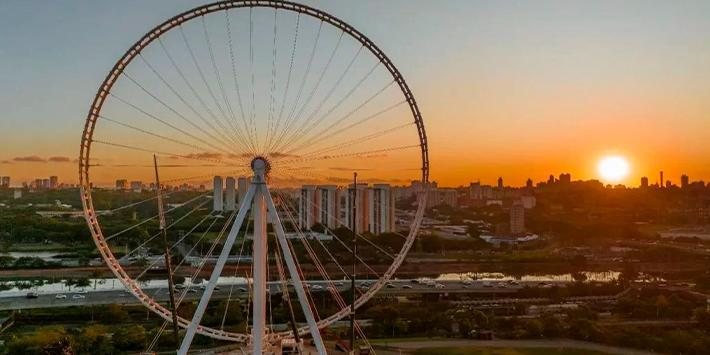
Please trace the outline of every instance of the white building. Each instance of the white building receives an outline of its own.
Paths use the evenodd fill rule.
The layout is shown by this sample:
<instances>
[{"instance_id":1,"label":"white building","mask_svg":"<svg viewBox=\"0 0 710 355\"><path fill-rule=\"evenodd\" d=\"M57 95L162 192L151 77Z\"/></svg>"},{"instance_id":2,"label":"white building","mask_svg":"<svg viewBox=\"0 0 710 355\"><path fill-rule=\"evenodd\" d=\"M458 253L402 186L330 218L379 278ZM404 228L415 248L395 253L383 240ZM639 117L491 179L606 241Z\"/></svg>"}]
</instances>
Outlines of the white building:
<instances>
[{"instance_id":1,"label":"white building","mask_svg":"<svg viewBox=\"0 0 710 355\"><path fill-rule=\"evenodd\" d=\"M369 229L369 209L367 185L366 183L358 183L356 189L353 188L353 184L350 184L345 195L345 200L344 223L346 227L358 233L362 233ZM353 206L356 206L356 220L354 226L352 219ZM355 198L352 197L355 192Z\"/></svg>"},{"instance_id":2,"label":"white building","mask_svg":"<svg viewBox=\"0 0 710 355\"><path fill-rule=\"evenodd\" d=\"M223 211L223 186L222 177L218 176L215 176L213 181L214 185L213 190L213 211L219 212Z\"/></svg>"},{"instance_id":3,"label":"white building","mask_svg":"<svg viewBox=\"0 0 710 355\"><path fill-rule=\"evenodd\" d=\"M242 200L245 196L248 189L250 185L250 180L246 177L242 177L244 176L238 178L237 183L238 201L240 204Z\"/></svg>"},{"instance_id":4,"label":"white building","mask_svg":"<svg viewBox=\"0 0 710 355\"><path fill-rule=\"evenodd\" d=\"M369 214L368 223L368 229L370 233L377 234L392 232L395 230L395 217L394 213L395 209L395 201L393 192L389 184L375 184L372 188L368 189L368 210Z\"/></svg>"},{"instance_id":5,"label":"white building","mask_svg":"<svg viewBox=\"0 0 710 355\"><path fill-rule=\"evenodd\" d=\"M130 184L130 188L133 192L138 193L142 192L143 186L142 181L131 181Z\"/></svg>"},{"instance_id":6,"label":"white building","mask_svg":"<svg viewBox=\"0 0 710 355\"><path fill-rule=\"evenodd\" d=\"M510 211L510 231L513 235L517 235L525 233L525 207L521 201L515 201L512 205Z\"/></svg>"},{"instance_id":7,"label":"white building","mask_svg":"<svg viewBox=\"0 0 710 355\"><path fill-rule=\"evenodd\" d=\"M317 220L318 210L318 201L316 193L316 185L303 185L300 191L299 202L299 226L301 229L310 230Z\"/></svg>"},{"instance_id":8,"label":"white building","mask_svg":"<svg viewBox=\"0 0 710 355\"><path fill-rule=\"evenodd\" d=\"M340 224L338 218L340 214L340 203L338 189L336 185L319 185L316 190L318 211L317 212L316 222L321 224L330 229L338 228Z\"/></svg>"},{"instance_id":9,"label":"white building","mask_svg":"<svg viewBox=\"0 0 710 355\"><path fill-rule=\"evenodd\" d=\"M224 207L225 211L236 211L236 198L235 181L234 177L227 177L225 180L226 189L225 190L224 203Z\"/></svg>"}]
</instances>

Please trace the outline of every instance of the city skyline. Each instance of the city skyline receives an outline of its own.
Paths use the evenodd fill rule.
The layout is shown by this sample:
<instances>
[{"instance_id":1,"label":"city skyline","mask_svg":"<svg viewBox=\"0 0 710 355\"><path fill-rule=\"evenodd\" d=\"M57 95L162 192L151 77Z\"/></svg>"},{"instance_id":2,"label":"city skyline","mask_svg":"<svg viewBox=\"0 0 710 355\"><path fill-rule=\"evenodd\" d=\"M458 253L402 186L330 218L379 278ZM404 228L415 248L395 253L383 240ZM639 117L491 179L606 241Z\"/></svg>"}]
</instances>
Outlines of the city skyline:
<instances>
[{"instance_id":1,"label":"city skyline","mask_svg":"<svg viewBox=\"0 0 710 355\"><path fill-rule=\"evenodd\" d=\"M578 179L600 179L595 166L604 156L619 155L629 160L630 172L620 183L634 187L642 176L654 177L660 169L675 182L684 173L695 179L710 180L710 148L705 143L710 122L702 117L710 102L702 85L710 74L705 66L709 45L700 39L709 27L703 16L709 4L691 2L673 6L659 2L644 6L631 2L622 5L549 2L510 4L506 3L450 2L435 6L422 2L364 2L352 8L340 3L306 2L343 15L344 19L355 24L368 23L367 31L394 58L413 85L427 125L428 137L435 149L431 151L431 179L451 187L477 180L493 182L501 174L513 185L522 185L528 177L540 182L553 172L569 171ZM1 21L3 32L15 34L0 39L16 72L3 71L2 105L8 108L0 121L0 136L6 147L0 155L0 174L29 182L37 176L59 175L67 183L76 183L78 142L89 99L111 62L151 25L200 1L142 3L136 7L88 3L77 5L2 3L3 14L33 12L35 21L17 22L15 15ZM393 22L403 30L394 34L388 30ZM421 19L416 25L408 20L411 15ZM435 18L445 16L451 20L442 23ZM107 21L114 16L131 20ZM415 44L408 37L421 38ZM428 66L431 61L445 65ZM69 15L75 10L84 16ZM97 31L84 31L89 25Z\"/></svg>"}]
</instances>

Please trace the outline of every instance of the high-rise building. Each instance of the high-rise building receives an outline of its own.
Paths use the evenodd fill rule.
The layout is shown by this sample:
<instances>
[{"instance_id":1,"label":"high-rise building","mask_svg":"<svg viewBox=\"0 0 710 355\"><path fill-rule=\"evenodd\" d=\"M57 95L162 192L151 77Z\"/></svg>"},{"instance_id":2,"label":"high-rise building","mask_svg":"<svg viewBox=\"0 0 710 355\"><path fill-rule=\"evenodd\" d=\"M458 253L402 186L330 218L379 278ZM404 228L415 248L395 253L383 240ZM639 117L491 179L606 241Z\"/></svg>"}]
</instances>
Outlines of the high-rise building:
<instances>
[{"instance_id":1,"label":"high-rise building","mask_svg":"<svg viewBox=\"0 0 710 355\"><path fill-rule=\"evenodd\" d=\"M128 188L128 181L125 179L118 179L117 181L116 179L115 188L117 190L127 190Z\"/></svg>"},{"instance_id":2,"label":"high-rise building","mask_svg":"<svg viewBox=\"0 0 710 355\"><path fill-rule=\"evenodd\" d=\"M643 188L648 188L649 186L649 181L648 177L645 177L645 176L641 178L641 183L640 187Z\"/></svg>"},{"instance_id":3,"label":"high-rise building","mask_svg":"<svg viewBox=\"0 0 710 355\"><path fill-rule=\"evenodd\" d=\"M439 189L439 193L440 203L443 204L447 205L451 207L457 207L458 205L458 193L456 189L450 188L441 188L443 189Z\"/></svg>"},{"instance_id":4,"label":"high-rise building","mask_svg":"<svg viewBox=\"0 0 710 355\"><path fill-rule=\"evenodd\" d=\"M53 189L57 189L59 187L58 178L57 176L50 176L49 180L49 184L50 184L49 188Z\"/></svg>"},{"instance_id":5,"label":"high-rise building","mask_svg":"<svg viewBox=\"0 0 710 355\"><path fill-rule=\"evenodd\" d=\"M241 202L245 196L250 184L250 180L246 177L241 176L237 180L237 194L238 202L241 203Z\"/></svg>"},{"instance_id":6,"label":"high-rise building","mask_svg":"<svg viewBox=\"0 0 710 355\"><path fill-rule=\"evenodd\" d=\"M138 193L142 192L143 186L142 181L137 181L131 181L130 184L130 188L133 192Z\"/></svg>"},{"instance_id":7,"label":"high-rise building","mask_svg":"<svg viewBox=\"0 0 710 355\"><path fill-rule=\"evenodd\" d=\"M358 183L356 187L350 184L345 195L345 205L344 222L346 227L358 233L361 233L369 229L369 207L367 193L367 184L363 183ZM356 206L356 219L354 225L352 219L353 206ZM353 198L353 193L356 196Z\"/></svg>"},{"instance_id":8,"label":"high-rise building","mask_svg":"<svg viewBox=\"0 0 710 355\"><path fill-rule=\"evenodd\" d=\"M340 213L340 200L337 186L333 185L319 185L316 190L316 195L318 211L317 210L316 222L321 224L330 229L338 228L340 224L338 220Z\"/></svg>"},{"instance_id":9,"label":"high-rise building","mask_svg":"<svg viewBox=\"0 0 710 355\"><path fill-rule=\"evenodd\" d=\"M42 179L42 185L41 183L43 189L49 189L50 187L50 179Z\"/></svg>"},{"instance_id":10,"label":"high-rise building","mask_svg":"<svg viewBox=\"0 0 710 355\"><path fill-rule=\"evenodd\" d=\"M470 183L469 188L469 199L472 200L480 200L483 198L482 193L482 188L480 182L475 182L477 183Z\"/></svg>"},{"instance_id":11,"label":"high-rise building","mask_svg":"<svg viewBox=\"0 0 710 355\"><path fill-rule=\"evenodd\" d=\"M660 171L660 174L659 187L663 188L664 187L664 183L665 183L663 171Z\"/></svg>"},{"instance_id":12,"label":"high-rise building","mask_svg":"<svg viewBox=\"0 0 710 355\"><path fill-rule=\"evenodd\" d=\"M497 180L497 185L498 189L502 189L504 186L503 182L503 178L501 177L500 176Z\"/></svg>"},{"instance_id":13,"label":"high-rise building","mask_svg":"<svg viewBox=\"0 0 710 355\"><path fill-rule=\"evenodd\" d=\"M533 180L530 178L528 178L526 182L526 188L528 189L532 189L534 187L533 184Z\"/></svg>"},{"instance_id":14,"label":"high-rise building","mask_svg":"<svg viewBox=\"0 0 710 355\"><path fill-rule=\"evenodd\" d=\"M234 177L227 177L225 180L226 190L225 188L224 207L225 211L236 211L236 196L235 181Z\"/></svg>"},{"instance_id":15,"label":"high-rise building","mask_svg":"<svg viewBox=\"0 0 710 355\"><path fill-rule=\"evenodd\" d=\"M223 182L221 176L215 176L213 180L213 211L218 212L223 211Z\"/></svg>"},{"instance_id":16,"label":"high-rise building","mask_svg":"<svg viewBox=\"0 0 710 355\"><path fill-rule=\"evenodd\" d=\"M681 186L682 188L686 188L688 187L690 183L689 180L689 176L685 174L684 173L681 177Z\"/></svg>"},{"instance_id":17,"label":"high-rise building","mask_svg":"<svg viewBox=\"0 0 710 355\"><path fill-rule=\"evenodd\" d=\"M299 202L299 227L302 229L310 230L317 221L319 199L317 198L315 185L303 185L300 191Z\"/></svg>"},{"instance_id":18,"label":"high-rise building","mask_svg":"<svg viewBox=\"0 0 710 355\"><path fill-rule=\"evenodd\" d=\"M561 173L559 177L559 182L562 183L570 183L571 181L571 174L569 173Z\"/></svg>"},{"instance_id":19,"label":"high-rise building","mask_svg":"<svg viewBox=\"0 0 710 355\"><path fill-rule=\"evenodd\" d=\"M2 187L6 188L10 187L10 176L2 176L0 179L0 187Z\"/></svg>"},{"instance_id":20,"label":"high-rise building","mask_svg":"<svg viewBox=\"0 0 710 355\"><path fill-rule=\"evenodd\" d=\"M548 184L553 184L555 183L555 179L554 175L550 175L547 181Z\"/></svg>"},{"instance_id":21,"label":"high-rise building","mask_svg":"<svg viewBox=\"0 0 710 355\"><path fill-rule=\"evenodd\" d=\"M513 235L525 233L525 209L523 203L520 201L515 201L512 205L510 211L510 230Z\"/></svg>"},{"instance_id":22,"label":"high-rise building","mask_svg":"<svg viewBox=\"0 0 710 355\"><path fill-rule=\"evenodd\" d=\"M368 189L368 206L369 218L368 229L370 233L377 234L392 232L395 230L395 201L389 184L374 184L372 188Z\"/></svg>"}]
</instances>

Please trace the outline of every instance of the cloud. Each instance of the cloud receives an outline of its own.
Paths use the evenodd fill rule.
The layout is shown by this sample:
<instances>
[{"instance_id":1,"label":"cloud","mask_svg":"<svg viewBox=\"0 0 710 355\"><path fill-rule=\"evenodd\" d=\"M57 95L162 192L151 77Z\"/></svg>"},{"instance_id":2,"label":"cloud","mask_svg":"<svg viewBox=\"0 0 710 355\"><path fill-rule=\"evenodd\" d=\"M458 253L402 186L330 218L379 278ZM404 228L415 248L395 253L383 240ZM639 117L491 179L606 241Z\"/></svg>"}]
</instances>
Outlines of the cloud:
<instances>
[{"instance_id":1,"label":"cloud","mask_svg":"<svg viewBox=\"0 0 710 355\"><path fill-rule=\"evenodd\" d=\"M338 171L354 172L359 171L365 171L376 170L373 168L367 168L347 167L330 167L327 169Z\"/></svg>"},{"instance_id":2,"label":"cloud","mask_svg":"<svg viewBox=\"0 0 710 355\"><path fill-rule=\"evenodd\" d=\"M38 156L27 156L23 157L17 157L13 158L14 161L19 162L42 162L42 163L46 162L46 160Z\"/></svg>"},{"instance_id":3,"label":"cloud","mask_svg":"<svg viewBox=\"0 0 710 355\"><path fill-rule=\"evenodd\" d=\"M8 160L4 160L0 162L2 164L12 164L12 162Z\"/></svg>"},{"instance_id":4,"label":"cloud","mask_svg":"<svg viewBox=\"0 0 710 355\"><path fill-rule=\"evenodd\" d=\"M49 162L69 162L72 160L68 157L60 156L53 156L48 159Z\"/></svg>"},{"instance_id":5,"label":"cloud","mask_svg":"<svg viewBox=\"0 0 710 355\"><path fill-rule=\"evenodd\" d=\"M203 152L199 153L194 153L188 154L181 156L171 156L168 158L173 159L220 159L222 158L222 154L218 153L208 152Z\"/></svg>"}]
</instances>

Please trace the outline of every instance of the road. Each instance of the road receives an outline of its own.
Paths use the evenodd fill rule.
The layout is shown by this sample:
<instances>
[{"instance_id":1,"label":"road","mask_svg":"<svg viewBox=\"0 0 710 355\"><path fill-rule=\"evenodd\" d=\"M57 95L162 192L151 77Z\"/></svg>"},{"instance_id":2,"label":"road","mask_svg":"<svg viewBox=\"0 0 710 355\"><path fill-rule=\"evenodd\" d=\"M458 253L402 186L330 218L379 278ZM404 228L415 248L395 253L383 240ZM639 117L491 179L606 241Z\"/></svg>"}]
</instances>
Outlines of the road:
<instances>
[{"instance_id":1,"label":"road","mask_svg":"<svg viewBox=\"0 0 710 355\"><path fill-rule=\"evenodd\" d=\"M91 291L81 294L76 292L62 293L41 293L35 298L28 298L24 295L17 295L0 297L0 310L8 310L96 305L113 304L139 304L138 300L125 290L120 289ZM400 295L430 293L446 294L451 293L482 293L513 294L525 286L539 286L539 282L518 282L514 283L489 281L467 281L439 280L432 284L426 284L412 280L393 280L380 290L379 295ZM230 285L220 284L213 294L212 299L224 299L229 297L231 292L231 298L247 298L247 284L236 284ZM153 288L145 291L161 302L168 302L168 288ZM309 289L314 293L327 291L327 281L308 281ZM185 300L197 300L203 295L200 286L191 286L185 296ZM333 280L336 290L342 292L350 289L350 282L346 280ZM356 286L363 291L376 280L359 280ZM275 282L268 283L270 293L280 293L281 285ZM57 298L58 294L67 296L65 298ZM550 286L548 282L544 287Z\"/></svg>"}]
</instances>

